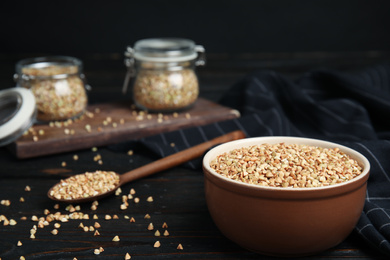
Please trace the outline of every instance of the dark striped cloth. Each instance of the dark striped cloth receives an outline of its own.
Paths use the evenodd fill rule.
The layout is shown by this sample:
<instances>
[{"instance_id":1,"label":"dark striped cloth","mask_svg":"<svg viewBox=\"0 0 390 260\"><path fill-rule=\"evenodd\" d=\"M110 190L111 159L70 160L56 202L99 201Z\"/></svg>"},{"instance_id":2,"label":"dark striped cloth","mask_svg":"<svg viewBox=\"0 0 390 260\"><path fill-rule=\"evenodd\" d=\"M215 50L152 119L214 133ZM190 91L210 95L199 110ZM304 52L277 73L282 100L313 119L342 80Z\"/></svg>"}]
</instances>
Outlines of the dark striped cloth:
<instances>
[{"instance_id":1,"label":"dark striped cloth","mask_svg":"<svg viewBox=\"0 0 390 260\"><path fill-rule=\"evenodd\" d=\"M368 243L379 250L390 256L390 128L390 64L383 64L357 72L341 73L336 71L320 70L309 72L297 80L293 81L272 71L260 71L247 76L232 86L219 103L236 109L241 112L241 118L149 137L140 140L142 144L162 157L231 131L239 129L243 130L248 137L281 135L286 136L296 136L316 138L336 142L353 148L365 155L371 163L372 170L368 183L368 188L365 207L355 231ZM201 159L189 162L186 166L196 169L200 169ZM171 147L170 143L175 143L175 147Z\"/></svg>"}]
</instances>

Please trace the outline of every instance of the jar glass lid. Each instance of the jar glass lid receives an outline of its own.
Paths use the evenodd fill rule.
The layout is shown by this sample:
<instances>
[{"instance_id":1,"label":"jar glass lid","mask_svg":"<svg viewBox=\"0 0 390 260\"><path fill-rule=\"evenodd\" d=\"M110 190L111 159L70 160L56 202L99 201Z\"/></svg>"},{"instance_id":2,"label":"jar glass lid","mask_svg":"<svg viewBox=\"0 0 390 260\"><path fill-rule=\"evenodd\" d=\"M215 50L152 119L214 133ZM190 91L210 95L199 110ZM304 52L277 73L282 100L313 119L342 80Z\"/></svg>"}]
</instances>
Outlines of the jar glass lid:
<instances>
[{"instance_id":1,"label":"jar glass lid","mask_svg":"<svg viewBox=\"0 0 390 260\"><path fill-rule=\"evenodd\" d=\"M197 57L197 52L195 43L191 40L178 38L151 38L137 41L134 46L134 58L138 60L144 61L165 62L176 62L192 60Z\"/></svg>"},{"instance_id":2,"label":"jar glass lid","mask_svg":"<svg viewBox=\"0 0 390 260\"><path fill-rule=\"evenodd\" d=\"M36 114L36 104L34 96L30 90L24 88L18 87L13 88L0 91L0 146L6 145L14 141L18 138L34 123Z\"/></svg>"}]
</instances>

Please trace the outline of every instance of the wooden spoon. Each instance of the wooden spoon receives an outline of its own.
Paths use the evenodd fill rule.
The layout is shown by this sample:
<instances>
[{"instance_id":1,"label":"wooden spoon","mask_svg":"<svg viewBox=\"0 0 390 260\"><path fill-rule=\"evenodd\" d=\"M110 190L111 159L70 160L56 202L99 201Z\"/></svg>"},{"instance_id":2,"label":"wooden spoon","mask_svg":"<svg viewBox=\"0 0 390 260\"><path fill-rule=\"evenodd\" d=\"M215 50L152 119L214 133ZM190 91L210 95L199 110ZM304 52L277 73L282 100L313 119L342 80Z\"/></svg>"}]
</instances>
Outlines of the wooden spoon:
<instances>
[{"instance_id":1,"label":"wooden spoon","mask_svg":"<svg viewBox=\"0 0 390 260\"><path fill-rule=\"evenodd\" d=\"M93 201L98 200L111 194L115 192L116 189L123 185L127 183L153 174L179 165L185 162L192 160L201 156L209 149L214 146L222 143L234 140L245 138L245 134L241 131L237 130L229 133L200 144L177 153L163 158L148 164L125 173L119 176L119 182L116 187L107 192L98 194L93 196L86 197L73 199L59 199L54 196L52 191L55 186L59 184L54 185L47 193L48 197L54 201L70 203L70 204L77 203L81 203Z\"/></svg>"}]
</instances>

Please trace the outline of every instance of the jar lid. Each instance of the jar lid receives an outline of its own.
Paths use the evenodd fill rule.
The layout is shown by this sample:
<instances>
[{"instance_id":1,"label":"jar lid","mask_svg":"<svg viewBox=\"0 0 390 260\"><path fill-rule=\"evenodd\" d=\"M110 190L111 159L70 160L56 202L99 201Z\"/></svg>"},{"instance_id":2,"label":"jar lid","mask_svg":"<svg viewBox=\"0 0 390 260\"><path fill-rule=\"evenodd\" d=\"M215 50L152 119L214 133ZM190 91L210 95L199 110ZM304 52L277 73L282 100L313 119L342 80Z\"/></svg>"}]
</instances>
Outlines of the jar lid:
<instances>
[{"instance_id":1,"label":"jar lid","mask_svg":"<svg viewBox=\"0 0 390 260\"><path fill-rule=\"evenodd\" d=\"M35 98L33 94L30 90L24 88L18 87L2 90L0 92L0 146L6 145L14 141L22 135L34 123L36 115L36 105Z\"/></svg>"},{"instance_id":2,"label":"jar lid","mask_svg":"<svg viewBox=\"0 0 390 260\"><path fill-rule=\"evenodd\" d=\"M153 38L149 39L145 39L137 41L134 46L134 58L138 60L144 61L161 62L178 62L192 60L197 57L197 47L192 40L177 38Z\"/></svg>"}]
</instances>

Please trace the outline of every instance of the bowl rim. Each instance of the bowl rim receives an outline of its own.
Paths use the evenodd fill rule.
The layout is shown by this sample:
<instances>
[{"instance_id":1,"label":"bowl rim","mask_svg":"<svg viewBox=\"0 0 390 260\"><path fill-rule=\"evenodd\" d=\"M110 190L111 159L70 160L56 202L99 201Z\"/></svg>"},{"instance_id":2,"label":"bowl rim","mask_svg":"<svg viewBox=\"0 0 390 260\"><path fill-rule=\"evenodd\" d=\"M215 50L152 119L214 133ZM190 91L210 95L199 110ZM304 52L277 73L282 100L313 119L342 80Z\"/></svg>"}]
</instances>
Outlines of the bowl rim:
<instances>
[{"instance_id":1,"label":"bowl rim","mask_svg":"<svg viewBox=\"0 0 390 260\"><path fill-rule=\"evenodd\" d=\"M302 137L288 136L265 136L263 137L251 137L228 142L216 146L209 150L204 156L202 162L203 170L215 178L234 186L255 190L269 191L302 192L312 192L316 191L337 189L341 187L350 185L359 182L360 180L368 177L370 170L370 163L366 157L359 152L353 149L335 142L327 141L319 139ZM266 144L264 143L274 144L279 143L311 145L326 148L338 148L343 152L347 154L357 161L363 168L362 173L350 180L332 185L319 187L307 187L303 188L285 187L274 187L252 184L230 179L215 172L210 166L210 162L217 156L225 152L242 147L247 147L253 145Z\"/></svg>"}]
</instances>

